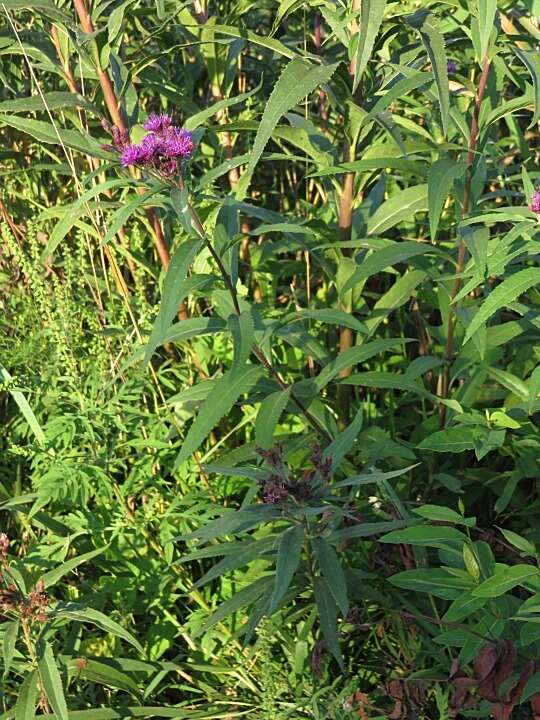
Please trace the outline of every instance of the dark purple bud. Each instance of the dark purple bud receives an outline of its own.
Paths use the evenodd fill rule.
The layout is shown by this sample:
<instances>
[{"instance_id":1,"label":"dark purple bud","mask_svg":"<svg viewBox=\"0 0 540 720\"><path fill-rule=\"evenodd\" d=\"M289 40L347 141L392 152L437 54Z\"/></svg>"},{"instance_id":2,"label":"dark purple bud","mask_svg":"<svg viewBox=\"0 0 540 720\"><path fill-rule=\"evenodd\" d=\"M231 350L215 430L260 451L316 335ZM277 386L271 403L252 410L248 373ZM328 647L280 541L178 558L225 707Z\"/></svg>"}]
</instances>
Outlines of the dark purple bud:
<instances>
[{"instance_id":1,"label":"dark purple bud","mask_svg":"<svg viewBox=\"0 0 540 720\"><path fill-rule=\"evenodd\" d=\"M447 73L450 74L455 74L457 71L457 64L455 60L448 60L447 65Z\"/></svg>"}]
</instances>

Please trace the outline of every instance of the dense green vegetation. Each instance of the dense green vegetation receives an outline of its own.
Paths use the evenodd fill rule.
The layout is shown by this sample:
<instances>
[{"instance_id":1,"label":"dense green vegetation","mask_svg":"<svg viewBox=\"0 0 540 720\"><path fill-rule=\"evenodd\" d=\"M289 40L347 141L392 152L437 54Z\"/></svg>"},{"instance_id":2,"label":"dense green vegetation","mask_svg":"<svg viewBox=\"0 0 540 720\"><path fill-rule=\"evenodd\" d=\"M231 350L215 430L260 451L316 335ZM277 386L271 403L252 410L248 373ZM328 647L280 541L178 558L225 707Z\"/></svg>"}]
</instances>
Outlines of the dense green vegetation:
<instances>
[{"instance_id":1,"label":"dense green vegetation","mask_svg":"<svg viewBox=\"0 0 540 720\"><path fill-rule=\"evenodd\" d=\"M2 0L0 35L0 304L0 719L106 720L119 717L297 719L540 718L540 435L540 193L538 189L540 82L538 0L161 0Z\"/></svg>"}]
</instances>

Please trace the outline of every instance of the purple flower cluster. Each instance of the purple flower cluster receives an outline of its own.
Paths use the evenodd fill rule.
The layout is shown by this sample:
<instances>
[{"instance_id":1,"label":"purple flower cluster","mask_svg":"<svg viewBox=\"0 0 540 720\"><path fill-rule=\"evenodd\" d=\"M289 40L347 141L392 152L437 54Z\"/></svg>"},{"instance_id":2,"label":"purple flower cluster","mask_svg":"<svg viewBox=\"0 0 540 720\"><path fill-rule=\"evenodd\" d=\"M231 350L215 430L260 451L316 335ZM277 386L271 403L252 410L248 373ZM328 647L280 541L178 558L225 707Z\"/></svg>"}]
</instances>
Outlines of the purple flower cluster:
<instances>
[{"instance_id":1,"label":"purple flower cluster","mask_svg":"<svg viewBox=\"0 0 540 720\"><path fill-rule=\"evenodd\" d=\"M193 141L191 133L187 130L173 125L171 116L165 114L151 114L143 126L147 133L139 144L130 142L128 135L117 128L103 125L111 133L116 151L120 154L120 160L123 167L136 166L153 171L167 178L171 177L178 172L178 163L181 159L189 157L193 150Z\"/></svg>"},{"instance_id":2,"label":"purple flower cluster","mask_svg":"<svg viewBox=\"0 0 540 720\"><path fill-rule=\"evenodd\" d=\"M530 210L535 213L540 213L540 191L538 190L533 193L530 202L528 206L529 210Z\"/></svg>"},{"instance_id":3,"label":"purple flower cluster","mask_svg":"<svg viewBox=\"0 0 540 720\"><path fill-rule=\"evenodd\" d=\"M447 73L450 74L455 74L457 71L457 64L455 60L448 60L447 65Z\"/></svg>"}]
</instances>

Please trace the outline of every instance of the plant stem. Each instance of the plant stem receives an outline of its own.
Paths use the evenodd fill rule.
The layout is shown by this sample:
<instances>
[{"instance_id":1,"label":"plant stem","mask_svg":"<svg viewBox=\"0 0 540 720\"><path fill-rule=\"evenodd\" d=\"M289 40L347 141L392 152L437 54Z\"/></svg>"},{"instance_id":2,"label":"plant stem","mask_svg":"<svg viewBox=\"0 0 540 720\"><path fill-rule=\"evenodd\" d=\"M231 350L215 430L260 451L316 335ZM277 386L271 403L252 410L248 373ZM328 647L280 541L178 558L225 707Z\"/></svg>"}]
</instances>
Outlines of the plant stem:
<instances>
[{"instance_id":1,"label":"plant stem","mask_svg":"<svg viewBox=\"0 0 540 720\"><path fill-rule=\"evenodd\" d=\"M461 214L462 219L466 217L470 208L474 158L478 141L479 117L488 79L491 62L487 56L483 59L482 71L475 98L467 156L467 170ZM451 305L460 291L462 280L461 276L464 269L466 258L466 246L462 237L459 242L456 274L451 292L448 323L444 353L445 366L439 378L439 397L446 398L449 391L450 365L454 354L453 341L456 322L456 315ZM440 426L444 427L446 416L446 405L440 405Z\"/></svg>"}]
</instances>

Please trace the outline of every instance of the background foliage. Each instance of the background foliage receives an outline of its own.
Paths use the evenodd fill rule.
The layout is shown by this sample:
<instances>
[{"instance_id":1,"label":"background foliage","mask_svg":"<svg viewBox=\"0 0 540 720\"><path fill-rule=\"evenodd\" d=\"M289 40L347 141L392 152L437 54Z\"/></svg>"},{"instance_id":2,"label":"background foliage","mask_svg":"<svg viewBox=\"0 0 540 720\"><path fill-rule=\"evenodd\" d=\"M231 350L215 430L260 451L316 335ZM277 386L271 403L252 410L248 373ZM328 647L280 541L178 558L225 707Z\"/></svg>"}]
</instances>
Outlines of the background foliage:
<instances>
[{"instance_id":1,"label":"background foliage","mask_svg":"<svg viewBox=\"0 0 540 720\"><path fill-rule=\"evenodd\" d=\"M1 229L0 440L0 564L1 720L39 715L94 720L122 717L223 718L525 718L540 717L539 434L540 320L537 170L540 106L538 0L333 0L113 1L2 0L0 35ZM140 140L149 113L167 112L194 135L195 153L174 178L124 169L109 147L105 119Z\"/></svg>"}]
</instances>

